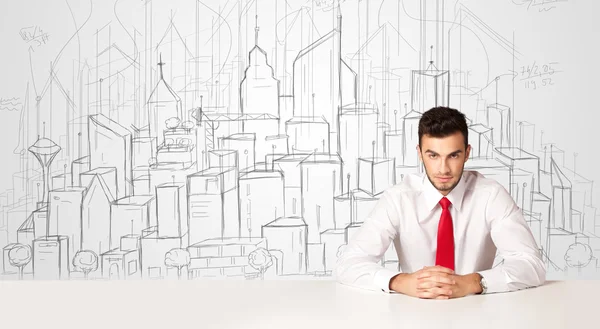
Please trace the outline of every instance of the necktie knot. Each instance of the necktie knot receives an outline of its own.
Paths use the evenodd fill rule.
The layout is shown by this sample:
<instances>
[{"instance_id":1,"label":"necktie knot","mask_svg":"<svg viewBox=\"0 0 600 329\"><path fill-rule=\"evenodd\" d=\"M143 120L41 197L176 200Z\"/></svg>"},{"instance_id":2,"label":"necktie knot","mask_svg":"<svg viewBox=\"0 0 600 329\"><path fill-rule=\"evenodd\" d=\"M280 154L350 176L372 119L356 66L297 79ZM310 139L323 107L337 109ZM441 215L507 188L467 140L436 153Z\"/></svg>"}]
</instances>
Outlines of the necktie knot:
<instances>
[{"instance_id":1,"label":"necktie knot","mask_svg":"<svg viewBox=\"0 0 600 329\"><path fill-rule=\"evenodd\" d=\"M451 203L450 200L445 197L443 197L439 202L443 210L447 210Z\"/></svg>"}]
</instances>

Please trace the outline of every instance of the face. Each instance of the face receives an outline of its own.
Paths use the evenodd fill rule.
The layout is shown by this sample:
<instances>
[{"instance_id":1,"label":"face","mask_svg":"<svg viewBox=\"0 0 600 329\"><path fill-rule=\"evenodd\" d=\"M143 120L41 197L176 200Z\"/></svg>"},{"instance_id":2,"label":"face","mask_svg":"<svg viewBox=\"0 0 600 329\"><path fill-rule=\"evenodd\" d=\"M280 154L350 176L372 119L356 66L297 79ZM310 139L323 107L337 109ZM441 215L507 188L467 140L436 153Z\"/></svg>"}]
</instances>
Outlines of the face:
<instances>
[{"instance_id":1,"label":"face","mask_svg":"<svg viewBox=\"0 0 600 329\"><path fill-rule=\"evenodd\" d=\"M434 187L444 195L447 195L459 182L471 149L470 144L465 148L463 135L459 132L442 138L435 138L425 134L422 138L420 147L416 146L419 157L423 162L426 172L428 178Z\"/></svg>"}]
</instances>

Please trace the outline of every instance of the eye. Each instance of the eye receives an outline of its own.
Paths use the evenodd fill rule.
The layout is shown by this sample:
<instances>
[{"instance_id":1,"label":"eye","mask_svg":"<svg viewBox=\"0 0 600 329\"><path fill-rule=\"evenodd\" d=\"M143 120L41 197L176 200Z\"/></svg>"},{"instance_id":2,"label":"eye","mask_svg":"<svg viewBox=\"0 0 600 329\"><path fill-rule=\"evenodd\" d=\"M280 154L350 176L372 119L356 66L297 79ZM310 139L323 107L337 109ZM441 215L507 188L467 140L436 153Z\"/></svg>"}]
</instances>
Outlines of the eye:
<instances>
[{"instance_id":1,"label":"eye","mask_svg":"<svg viewBox=\"0 0 600 329\"><path fill-rule=\"evenodd\" d=\"M452 153L451 158L457 159L455 158L458 158L458 154L453 154Z\"/></svg>"},{"instance_id":2,"label":"eye","mask_svg":"<svg viewBox=\"0 0 600 329\"><path fill-rule=\"evenodd\" d=\"M438 156L435 154L429 154L429 157L432 159L436 158Z\"/></svg>"}]
</instances>

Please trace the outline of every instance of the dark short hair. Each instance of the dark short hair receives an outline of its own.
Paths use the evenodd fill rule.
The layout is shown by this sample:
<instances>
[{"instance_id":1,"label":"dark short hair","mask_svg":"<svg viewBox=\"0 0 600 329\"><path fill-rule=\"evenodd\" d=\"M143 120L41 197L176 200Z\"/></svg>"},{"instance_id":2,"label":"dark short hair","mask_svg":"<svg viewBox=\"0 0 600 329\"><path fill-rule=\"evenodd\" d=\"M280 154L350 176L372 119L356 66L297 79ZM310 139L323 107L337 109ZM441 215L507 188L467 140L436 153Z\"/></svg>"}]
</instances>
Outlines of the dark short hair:
<instances>
[{"instance_id":1,"label":"dark short hair","mask_svg":"<svg viewBox=\"0 0 600 329\"><path fill-rule=\"evenodd\" d=\"M464 138L465 148L468 146L468 129L466 117L463 113L455 109L447 107L434 107L424 113L420 119L418 128L419 144L421 146L422 135L428 135L437 138L444 138L457 132L461 132Z\"/></svg>"}]
</instances>

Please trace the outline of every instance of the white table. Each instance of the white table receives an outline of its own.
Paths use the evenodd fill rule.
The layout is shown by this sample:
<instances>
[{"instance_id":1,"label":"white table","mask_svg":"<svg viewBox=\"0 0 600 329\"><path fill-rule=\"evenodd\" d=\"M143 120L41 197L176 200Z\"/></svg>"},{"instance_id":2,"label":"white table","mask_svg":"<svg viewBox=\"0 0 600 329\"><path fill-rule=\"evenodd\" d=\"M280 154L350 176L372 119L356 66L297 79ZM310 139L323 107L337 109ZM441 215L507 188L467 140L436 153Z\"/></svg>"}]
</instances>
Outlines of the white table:
<instances>
[{"instance_id":1,"label":"white table","mask_svg":"<svg viewBox=\"0 0 600 329\"><path fill-rule=\"evenodd\" d=\"M600 281L576 281L548 282L545 286L522 291L449 300L422 300L398 294L391 295L343 286L331 281L301 281L283 280L269 281L202 280L198 281L64 281L47 282L27 281L0 281L0 328L177 328L304 328L375 328L500 328L504 329L535 328L600 328L600 309L596 300L600 294Z\"/></svg>"}]
</instances>

